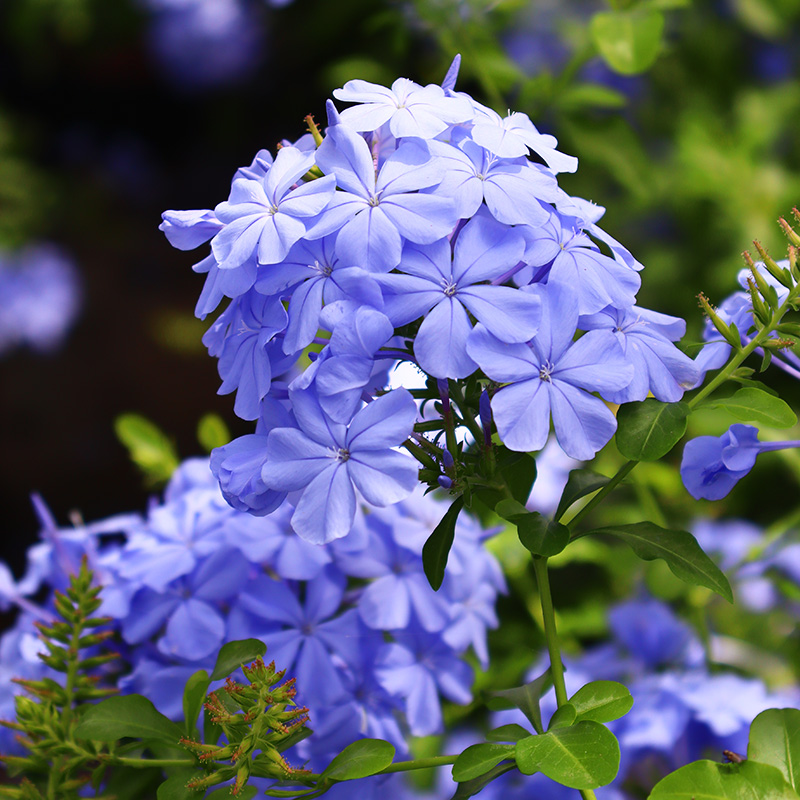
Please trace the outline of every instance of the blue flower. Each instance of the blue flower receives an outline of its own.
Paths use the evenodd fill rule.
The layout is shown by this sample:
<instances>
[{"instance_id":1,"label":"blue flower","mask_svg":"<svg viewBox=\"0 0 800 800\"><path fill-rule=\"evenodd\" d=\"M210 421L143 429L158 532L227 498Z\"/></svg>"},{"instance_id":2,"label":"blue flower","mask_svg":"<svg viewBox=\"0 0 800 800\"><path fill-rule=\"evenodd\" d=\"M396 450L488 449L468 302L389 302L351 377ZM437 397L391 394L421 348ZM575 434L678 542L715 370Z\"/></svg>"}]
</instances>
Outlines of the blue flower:
<instances>
[{"instance_id":1,"label":"blue flower","mask_svg":"<svg viewBox=\"0 0 800 800\"><path fill-rule=\"evenodd\" d=\"M590 459L616 432L616 419L603 401L589 393L614 391L630 382L634 368L625 362L617 342L600 331L590 331L573 343L578 318L577 297L561 284L548 285L542 293L542 322L537 336L528 344L505 344L495 337L482 325L476 326L467 344L467 351L490 379L506 384L492 397L492 409L499 436L510 449L525 452L542 450L549 435L551 414L559 445L568 456L583 460Z\"/></svg>"},{"instance_id":2,"label":"blue flower","mask_svg":"<svg viewBox=\"0 0 800 800\"><path fill-rule=\"evenodd\" d=\"M441 87L433 84L423 87L408 79L398 78L392 85L391 89L362 80L349 80L343 88L334 90L333 95L341 101L360 103L342 112L341 116L342 122L357 131L374 131L387 123L393 137L418 137L431 140L443 132L452 124L469 121L473 114L471 104L464 98L447 96Z\"/></svg>"},{"instance_id":3,"label":"blue flower","mask_svg":"<svg viewBox=\"0 0 800 800\"><path fill-rule=\"evenodd\" d=\"M799 441L761 443L758 439L758 428L742 424L734 424L721 437L703 436L690 440L685 446L680 469L681 477L686 488L695 499L717 500L726 496L741 478L747 475L754 465L759 453L769 451L800 447Z\"/></svg>"},{"instance_id":4,"label":"blue flower","mask_svg":"<svg viewBox=\"0 0 800 800\"><path fill-rule=\"evenodd\" d=\"M413 139L404 141L383 163L377 173L370 148L365 139L341 123L331 125L316 155L317 166L328 175L334 175L340 189L309 233L310 238L317 238L337 230L336 251L341 261L377 273L386 273L399 263L404 239L419 244L429 244L448 235L458 219L452 198L417 191L439 184L444 174L444 166L432 157L424 141Z\"/></svg>"},{"instance_id":5,"label":"blue flower","mask_svg":"<svg viewBox=\"0 0 800 800\"><path fill-rule=\"evenodd\" d=\"M526 342L536 333L540 315L540 302L538 296L509 287L485 283L499 277L520 262L525 248L523 237L513 228L501 225L489 216L476 215L459 233L452 251L450 242L443 240L426 247L407 247L398 268L403 274L379 275L379 282L388 290L384 310L396 327L426 315L415 337L414 352L421 367L430 375L440 378L463 378L473 373L478 366L468 353L466 345L472 329L468 311L494 336L504 342Z\"/></svg>"},{"instance_id":6,"label":"blue flower","mask_svg":"<svg viewBox=\"0 0 800 800\"><path fill-rule=\"evenodd\" d=\"M410 394L404 389L398 389L378 398L357 413L348 426L333 422L324 414L316 397L311 390L293 392L291 396L298 428L277 428L270 433L268 441L268 460L262 470L262 478L267 486L278 491L304 490L298 501L291 523L299 535L311 542L322 543L347 535L352 525L356 508L355 487L371 505L381 506L397 502L410 494L417 482L417 468L410 458L392 449L402 444L410 433L416 418L416 406Z\"/></svg>"},{"instance_id":7,"label":"blue flower","mask_svg":"<svg viewBox=\"0 0 800 800\"><path fill-rule=\"evenodd\" d=\"M221 269L236 269L254 260L259 264L276 264L284 259L292 245L304 236L307 226L305 221L318 215L330 201L334 193L335 179L330 175L293 188L314 163L314 155L289 145L281 149L270 169L261 180L238 179L234 181L228 201L219 204L215 210L217 218L226 225L212 240L212 249Z\"/></svg>"}]
</instances>

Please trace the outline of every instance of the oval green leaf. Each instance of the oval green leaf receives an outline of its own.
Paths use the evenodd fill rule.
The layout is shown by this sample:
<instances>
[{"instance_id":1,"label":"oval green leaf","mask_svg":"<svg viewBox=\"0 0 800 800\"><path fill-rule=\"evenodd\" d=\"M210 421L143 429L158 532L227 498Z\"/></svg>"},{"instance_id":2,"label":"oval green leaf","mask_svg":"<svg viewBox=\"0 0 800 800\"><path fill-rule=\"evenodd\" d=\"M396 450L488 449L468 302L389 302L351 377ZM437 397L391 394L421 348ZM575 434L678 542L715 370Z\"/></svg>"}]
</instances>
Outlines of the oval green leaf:
<instances>
[{"instance_id":1,"label":"oval green leaf","mask_svg":"<svg viewBox=\"0 0 800 800\"><path fill-rule=\"evenodd\" d=\"M339 781L358 779L376 774L391 764L396 750L393 745L387 741L376 739L361 739L349 745L336 756L322 773L322 778Z\"/></svg>"},{"instance_id":2,"label":"oval green leaf","mask_svg":"<svg viewBox=\"0 0 800 800\"><path fill-rule=\"evenodd\" d=\"M514 758L515 745L511 744L487 743L480 743L466 748L458 757L453 766L452 773L453 781L462 782L477 778L488 772L503 760Z\"/></svg>"},{"instance_id":3,"label":"oval green leaf","mask_svg":"<svg viewBox=\"0 0 800 800\"><path fill-rule=\"evenodd\" d=\"M663 14L651 9L638 8L633 10L596 13L590 22L590 32L595 45L603 58L611 68L620 73L629 75L644 71L654 62L660 50L664 21Z\"/></svg>"},{"instance_id":4,"label":"oval green leaf","mask_svg":"<svg viewBox=\"0 0 800 800\"><path fill-rule=\"evenodd\" d=\"M490 741L499 742L515 742L530 736L530 732L520 725L512 723L495 728L489 731L486 738Z\"/></svg>"},{"instance_id":5,"label":"oval green leaf","mask_svg":"<svg viewBox=\"0 0 800 800\"><path fill-rule=\"evenodd\" d=\"M754 387L745 387L740 389L728 398L719 399L703 404L703 408L718 408L726 411L741 421L758 423L781 429L791 427L797 424L797 416L788 404L780 398Z\"/></svg>"},{"instance_id":6,"label":"oval green leaf","mask_svg":"<svg viewBox=\"0 0 800 800\"><path fill-rule=\"evenodd\" d=\"M450 506L423 546L422 552L423 568L430 585L436 592L440 588L444 578L449 552L454 540L456 520L464 504L464 499L461 495Z\"/></svg>"},{"instance_id":7,"label":"oval green leaf","mask_svg":"<svg viewBox=\"0 0 800 800\"><path fill-rule=\"evenodd\" d=\"M203 416L198 423L197 434L198 442L207 452L211 452L215 448L220 447L230 442L231 436L228 427L220 416L216 414L210 413Z\"/></svg>"},{"instance_id":8,"label":"oval green leaf","mask_svg":"<svg viewBox=\"0 0 800 800\"><path fill-rule=\"evenodd\" d=\"M717 566L703 551L692 534L685 531L664 529L650 522L642 522L625 525L614 526L593 530L591 534L609 534L622 539L628 543L640 559L647 560L663 559L675 576L688 583L705 586L725 598L729 602L733 602L732 590L726 577Z\"/></svg>"},{"instance_id":9,"label":"oval green leaf","mask_svg":"<svg viewBox=\"0 0 800 800\"><path fill-rule=\"evenodd\" d=\"M182 729L158 711L150 700L140 695L128 695L109 698L87 708L75 729L75 737L100 742L111 742L128 737L150 740L156 740L176 746L183 735Z\"/></svg>"},{"instance_id":10,"label":"oval green leaf","mask_svg":"<svg viewBox=\"0 0 800 800\"><path fill-rule=\"evenodd\" d=\"M780 770L785 780L796 790L800 788L800 710L789 708L785 709L769 709L759 714L751 724L747 755L749 760L774 766Z\"/></svg>"},{"instance_id":11,"label":"oval green leaf","mask_svg":"<svg viewBox=\"0 0 800 800\"><path fill-rule=\"evenodd\" d=\"M683 436L687 426L687 418L690 412L689 406L685 402L671 403L663 403L652 398L639 402L623 404L617 414L618 429L616 435L616 444L619 451L625 458L636 461L656 461L666 455Z\"/></svg>"},{"instance_id":12,"label":"oval green leaf","mask_svg":"<svg viewBox=\"0 0 800 800\"><path fill-rule=\"evenodd\" d=\"M265 654L267 649L264 643L255 639L246 639L228 642L220 649L214 669L211 675L211 681L219 680L229 675L244 664L251 662Z\"/></svg>"},{"instance_id":13,"label":"oval green leaf","mask_svg":"<svg viewBox=\"0 0 800 800\"><path fill-rule=\"evenodd\" d=\"M570 698L569 703L576 708L578 720L590 720L602 723L613 721L627 714L633 705L633 698L626 686L614 681L595 681L587 684L580 689Z\"/></svg>"},{"instance_id":14,"label":"oval green leaf","mask_svg":"<svg viewBox=\"0 0 800 800\"><path fill-rule=\"evenodd\" d=\"M705 760L691 763L670 774L658 782L647 800L768 800L798 800L798 795L784 779L778 768L748 760L740 764L724 764Z\"/></svg>"},{"instance_id":15,"label":"oval green leaf","mask_svg":"<svg viewBox=\"0 0 800 800\"><path fill-rule=\"evenodd\" d=\"M533 736L516 743L515 754L517 766L525 774L542 773L553 780L565 786L576 789L595 789L608 784L614 779L619 768L620 752L616 738L604 725L591 721L582 721L572 726L553 730L541 735Z\"/></svg>"},{"instance_id":16,"label":"oval green leaf","mask_svg":"<svg viewBox=\"0 0 800 800\"><path fill-rule=\"evenodd\" d=\"M172 775L159 785L156 794L157 800L196 800L198 794L196 790L190 789L185 786L191 778L196 776L198 772L182 772Z\"/></svg>"},{"instance_id":17,"label":"oval green leaf","mask_svg":"<svg viewBox=\"0 0 800 800\"><path fill-rule=\"evenodd\" d=\"M187 681L184 688L183 699L184 729L187 737L192 738L197 732L197 723L204 704L210 681L207 671L201 669L193 674Z\"/></svg>"}]
</instances>

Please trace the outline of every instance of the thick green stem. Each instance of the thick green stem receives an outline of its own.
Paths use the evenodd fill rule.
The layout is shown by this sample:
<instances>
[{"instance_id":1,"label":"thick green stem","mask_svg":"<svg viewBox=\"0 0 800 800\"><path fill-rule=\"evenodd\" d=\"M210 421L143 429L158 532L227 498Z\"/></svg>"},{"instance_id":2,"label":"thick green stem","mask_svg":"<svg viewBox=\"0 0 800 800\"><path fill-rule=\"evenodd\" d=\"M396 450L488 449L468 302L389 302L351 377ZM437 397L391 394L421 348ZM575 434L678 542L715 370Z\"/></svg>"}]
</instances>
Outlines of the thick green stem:
<instances>
[{"instance_id":1,"label":"thick green stem","mask_svg":"<svg viewBox=\"0 0 800 800\"><path fill-rule=\"evenodd\" d=\"M568 701L565 684L564 673L555 621L555 614L550 587L546 557L534 557L533 562L537 580L544 624L544 629L551 665L551 673L553 680L557 704L560 707Z\"/></svg>"},{"instance_id":2,"label":"thick green stem","mask_svg":"<svg viewBox=\"0 0 800 800\"><path fill-rule=\"evenodd\" d=\"M572 517L568 524L571 529L582 519L604 500L607 495L626 477L639 462L637 461L627 461L609 481L609 483L602 487L590 501Z\"/></svg>"}]
</instances>

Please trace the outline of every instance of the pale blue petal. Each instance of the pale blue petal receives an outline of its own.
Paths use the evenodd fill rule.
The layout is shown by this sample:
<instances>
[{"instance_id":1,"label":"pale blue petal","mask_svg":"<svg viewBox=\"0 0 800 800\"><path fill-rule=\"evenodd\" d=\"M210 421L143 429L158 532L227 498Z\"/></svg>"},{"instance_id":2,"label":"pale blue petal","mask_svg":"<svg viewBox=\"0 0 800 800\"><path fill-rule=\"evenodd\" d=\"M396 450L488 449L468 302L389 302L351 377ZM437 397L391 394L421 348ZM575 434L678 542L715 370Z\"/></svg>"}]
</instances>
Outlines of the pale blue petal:
<instances>
[{"instance_id":1,"label":"pale blue petal","mask_svg":"<svg viewBox=\"0 0 800 800\"><path fill-rule=\"evenodd\" d=\"M343 464L331 462L331 467L318 474L305 489L292 517L292 525L297 534L307 541L316 544L324 544L347 535L352 527L356 509L355 494L348 473Z\"/></svg>"},{"instance_id":2,"label":"pale blue petal","mask_svg":"<svg viewBox=\"0 0 800 800\"><path fill-rule=\"evenodd\" d=\"M467 353L467 341L472 329L472 325L464 308L455 298L444 297L429 313L420 327L414 343L414 353L421 368L430 375L439 378L461 378L472 374L478 366Z\"/></svg>"}]
</instances>

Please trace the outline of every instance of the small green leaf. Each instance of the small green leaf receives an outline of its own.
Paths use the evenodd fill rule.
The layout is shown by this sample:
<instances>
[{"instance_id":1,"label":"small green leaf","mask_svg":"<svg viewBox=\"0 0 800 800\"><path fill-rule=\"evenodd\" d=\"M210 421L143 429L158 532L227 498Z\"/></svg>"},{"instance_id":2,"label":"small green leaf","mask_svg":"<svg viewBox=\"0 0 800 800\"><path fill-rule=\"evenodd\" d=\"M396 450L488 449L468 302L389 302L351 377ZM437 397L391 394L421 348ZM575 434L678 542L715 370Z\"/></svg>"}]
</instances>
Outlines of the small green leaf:
<instances>
[{"instance_id":1,"label":"small green leaf","mask_svg":"<svg viewBox=\"0 0 800 800\"><path fill-rule=\"evenodd\" d=\"M158 711L150 700L140 695L127 695L111 697L87 708L75 729L75 737L101 742L111 742L128 737L150 740L154 739L175 746L183 735L182 729Z\"/></svg>"},{"instance_id":2,"label":"small green leaf","mask_svg":"<svg viewBox=\"0 0 800 800\"><path fill-rule=\"evenodd\" d=\"M518 708L531 723L537 734L544 731L539 703L540 699L544 693L552 684L552 679L549 667L542 675L530 682L519 687L493 692L487 702L488 707L495 710Z\"/></svg>"},{"instance_id":3,"label":"small green leaf","mask_svg":"<svg viewBox=\"0 0 800 800\"><path fill-rule=\"evenodd\" d=\"M423 546L422 555L424 572L432 588L437 592L443 581L450 549L454 540L456 520L464 504L463 496L459 496L450 506Z\"/></svg>"},{"instance_id":4,"label":"small green leaf","mask_svg":"<svg viewBox=\"0 0 800 800\"><path fill-rule=\"evenodd\" d=\"M621 74L630 75L644 71L656 60L660 49L664 22L663 14L655 10L638 8L627 11L602 12L595 14L590 23L591 36L600 54L610 67Z\"/></svg>"},{"instance_id":5,"label":"small green leaf","mask_svg":"<svg viewBox=\"0 0 800 800\"><path fill-rule=\"evenodd\" d=\"M617 414L618 429L616 435L616 443L619 451L625 458L636 461L656 461L668 453L681 438L685 432L690 408L685 402L663 403L652 398L639 402L623 404Z\"/></svg>"},{"instance_id":6,"label":"small green leaf","mask_svg":"<svg viewBox=\"0 0 800 800\"><path fill-rule=\"evenodd\" d=\"M490 741L503 742L515 742L530 735L530 731L515 723L503 725L489 731L486 738Z\"/></svg>"},{"instance_id":7,"label":"small green leaf","mask_svg":"<svg viewBox=\"0 0 800 800\"><path fill-rule=\"evenodd\" d=\"M753 422L777 428L788 428L797 424L797 416L788 404L780 398L754 387L746 387L740 389L729 398L717 399L703 404L702 408L718 408L726 411L738 419L747 422Z\"/></svg>"},{"instance_id":8,"label":"small green leaf","mask_svg":"<svg viewBox=\"0 0 800 800\"><path fill-rule=\"evenodd\" d=\"M505 499L499 502L496 507L496 513L516 526L521 543L535 556L552 556L561 552L569 542L569 531L565 526L547 519L537 512L530 512L521 504L514 500Z\"/></svg>"},{"instance_id":9,"label":"small green leaf","mask_svg":"<svg viewBox=\"0 0 800 800\"><path fill-rule=\"evenodd\" d=\"M193 738L197 732L197 723L204 704L210 681L207 671L201 669L193 674L186 682L183 695L184 728L187 738Z\"/></svg>"},{"instance_id":10,"label":"small green leaf","mask_svg":"<svg viewBox=\"0 0 800 800\"><path fill-rule=\"evenodd\" d=\"M590 720L602 723L613 721L627 714L633 705L633 698L628 688L616 681L593 681L585 685L570 698L569 703L575 707L579 720Z\"/></svg>"},{"instance_id":11,"label":"small green leaf","mask_svg":"<svg viewBox=\"0 0 800 800\"><path fill-rule=\"evenodd\" d=\"M591 534L608 534L621 538L629 544L639 558L647 561L662 558L676 576L687 583L705 586L733 603L733 597L730 585L726 577L717 566L703 551L692 534L685 531L664 529L650 522L642 522L596 529Z\"/></svg>"},{"instance_id":12,"label":"small green leaf","mask_svg":"<svg viewBox=\"0 0 800 800\"><path fill-rule=\"evenodd\" d=\"M197 790L189 789L186 785L190 779L197 774L191 771L189 772L181 772L170 776L158 786L156 796L158 800L196 800L198 796Z\"/></svg>"},{"instance_id":13,"label":"small green leaf","mask_svg":"<svg viewBox=\"0 0 800 800\"><path fill-rule=\"evenodd\" d=\"M349 745L334 758L322 773L322 778L339 781L350 780L366 777L377 773L391 765L395 752L394 746L387 741L376 739L361 739Z\"/></svg>"},{"instance_id":14,"label":"small green leaf","mask_svg":"<svg viewBox=\"0 0 800 800\"><path fill-rule=\"evenodd\" d=\"M264 643L255 639L247 639L229 642L223 645L219 652L214 669L209 680L216 681L228 676L243 665L265 655L267 647Z\"/></svg>"},{"instance_id":15,"label":"small green leaf","mask_svg":"<svg viewBox=\"0 0 800 800\"><path fill-rule=\"evenodd\" d=\"M587 469L575 469L570 471L566 485L563 491L554 517L554 521L559 521L566 511L579 499L598 490L607 484L610 479L606 477Z\"/></svg>"},{"instance_id":16,"label":"small green leaf","mask_svg":"<svg viewBox=\"0 0 800 800\"><path fill-rule=\"evenodd\" d=\"M751 800L798 800L798 795L784 779L779 769L772 766L748 760L740 764L723 764L707 760L697 761L680 768L657 783L647 800Z\"/></svg>"},{"instance_id":17,"label":"small green leaf","mask_svg":"<svg viewBox=\"0 0 800 800\"><path fill-rule=\"evenodd\" d=\"M582 721L570 727L560 728L516 742L516 759L518 768L525 774L540 772L555 781L570 788L581 789L594 789L609 784L615 777L619 768L620 754L619 745L614 735L602 724L591 721Z\"/></svg>"},{"instance_id":18,"label":"small green leaf","mask_svg":"<svg viewBox=\"0 0 800 800\"><path fill-rule=\"evenodd\" d=\"M166 482L171 476L179 462L173 443L157 426L142 416L130 413L121 415L115 419L114 427L117 437L128 450L131 459L144 473L148 482L153 485Z\"/></svg>"},{"instance_id":19,"label":"small green leaf","mask_svg":"<svg viewBox=\"0 0 800 800\"><path fill-rule=\"evenodd\" d=\"M570 703L564 703L555 711L550 720L548 726L548 731L571 726L577 720L577 709Z\"/></svg>"},{"instance_id":20,"label":"small green leaf","mask_svg":"<svg viewBox=\"0 0 800 800\"><path fill-rule=\"evenodd\" d=\"M770 765L779 769L788 783L796 790L800 788L800 710L789 708L784 709L769 709L759 714L751 724L747 754L748 760Z\"/></svg>"},{"instance_id":21,"label":"small green leaf","mask_svg":"<svg viewBox=\"0 0 800 800\"><path fill-rule=\"evenodd\" d=\"M510 762L502 762L488 772L478 777L471 780L459 783L456 790L451 799L452 800L466 800L476 795L491 782L501 775L511 770L516 768L515 764Z\"/></svg>"},{"instance_id":22,"label":"small green leaf","mask_svg":"<svg viewBox=\"0 0 800 800\"><path fill-rule=\"evenodd\" d=\"M205 415L200 419L197 430L197 436L199 444L208 452L209 452L230 442L231 435L227 426L221 417L216 414L210 413Z\"/></svg>"},{"instance_id":23,"label":"small green leaf","mask_svg":"<svg viewBox=\"0 0 800 800\"><path fill-rule=\"evenodd\" d=\"M467 781L483 775L502 761L508 759L514 759L514 744L480 743L466 748L458 757L453 766L452 772L453 780L457 782Z\"/></svg>"}]
</instances>

